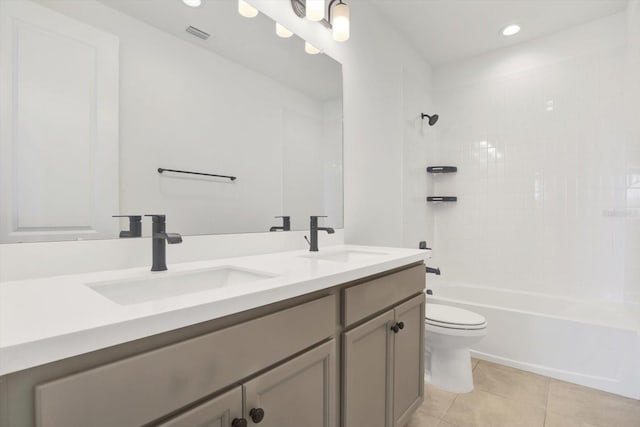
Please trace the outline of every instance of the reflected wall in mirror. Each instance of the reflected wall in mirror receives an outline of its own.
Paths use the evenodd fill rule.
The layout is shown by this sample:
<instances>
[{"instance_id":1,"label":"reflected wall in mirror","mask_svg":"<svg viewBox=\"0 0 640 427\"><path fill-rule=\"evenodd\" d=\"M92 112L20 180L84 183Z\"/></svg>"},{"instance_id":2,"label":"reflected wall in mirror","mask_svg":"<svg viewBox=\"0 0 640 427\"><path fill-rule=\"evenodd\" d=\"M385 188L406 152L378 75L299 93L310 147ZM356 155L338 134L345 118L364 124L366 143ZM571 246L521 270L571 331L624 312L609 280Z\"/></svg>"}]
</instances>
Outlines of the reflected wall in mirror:
<instances>
[{"instance_id":1,"label":"reflected wall in mirror","mask_svg":"<svg viewBox=\"0 0 640 427\"><path fill-rule=\"evenodd\" d=\"M113 219L112 215L167 214L167 228L182 235L263 232L283 222L275 216L291 216L291 230L307 229L310 215L327 215L326 224L335 228L343 227L342 155L342 65L324 54L310 55L304 52L304 41L297 37L278 38L274 21L261 14L251 20L240 16L234 0L206 1L198 8L186 7L181 0L1 0L0 7L0 243L16 242L116 238L128 226L127 219ZM168 172L158 173L159 168L232 176L238 179ZM149 235L150 223L143 223L143 235Z\"/></svg>"}]
</instances>

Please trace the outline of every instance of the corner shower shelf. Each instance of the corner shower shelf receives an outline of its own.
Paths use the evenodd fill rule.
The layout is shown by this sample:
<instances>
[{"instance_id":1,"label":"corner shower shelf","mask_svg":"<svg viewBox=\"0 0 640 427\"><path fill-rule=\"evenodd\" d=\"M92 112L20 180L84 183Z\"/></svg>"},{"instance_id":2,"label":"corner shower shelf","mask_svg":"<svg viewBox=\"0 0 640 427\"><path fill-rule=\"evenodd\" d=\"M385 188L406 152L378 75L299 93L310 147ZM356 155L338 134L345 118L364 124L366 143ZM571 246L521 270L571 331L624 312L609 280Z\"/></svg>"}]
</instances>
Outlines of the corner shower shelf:
<instances>
[{"instance_id":1,"label":"corner shower shelf","mask_svg":"<svg viewBox=\"0 0 640 427\"><path fill-rule=\"evenodd\" d=\"M445 202L457 202L457 196L428 196L427 198L427 202L432 202L436 203Z\"/></svg>"},{"instance_id":2,"label":"corner shower shelf","mask_svg":"<svg viewBox=\"0 0 640 427\"><path fill-rule=\"evenodd\" d=\"M452 173L456 173L457 171L457 167L455 166L431 166L427 167L427 173L437 174Z\"/></svg>"}]
</instances>

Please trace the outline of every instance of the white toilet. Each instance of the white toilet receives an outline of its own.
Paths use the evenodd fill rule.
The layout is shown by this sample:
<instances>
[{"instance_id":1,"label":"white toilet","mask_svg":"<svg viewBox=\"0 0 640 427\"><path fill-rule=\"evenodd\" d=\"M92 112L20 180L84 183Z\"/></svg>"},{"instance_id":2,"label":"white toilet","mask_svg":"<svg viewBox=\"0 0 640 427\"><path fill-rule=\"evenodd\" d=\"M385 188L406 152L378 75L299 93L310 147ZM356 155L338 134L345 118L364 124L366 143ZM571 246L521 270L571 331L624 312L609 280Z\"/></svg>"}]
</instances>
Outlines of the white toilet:
<instances>
[{"instance_id":1,"label":"white toilet","mask_svg":"<svg viewBox=\"0 0 640 427\"><path fill-rule=\"evenodd\" d=\"M465 393L473 390L473 382L471 362L469 347L480 341L487 334L487 323L484 317L474 312L451 306L426 303L425 327L425 381L441 389L456 393Z\"/></svg>"}]
</instances>

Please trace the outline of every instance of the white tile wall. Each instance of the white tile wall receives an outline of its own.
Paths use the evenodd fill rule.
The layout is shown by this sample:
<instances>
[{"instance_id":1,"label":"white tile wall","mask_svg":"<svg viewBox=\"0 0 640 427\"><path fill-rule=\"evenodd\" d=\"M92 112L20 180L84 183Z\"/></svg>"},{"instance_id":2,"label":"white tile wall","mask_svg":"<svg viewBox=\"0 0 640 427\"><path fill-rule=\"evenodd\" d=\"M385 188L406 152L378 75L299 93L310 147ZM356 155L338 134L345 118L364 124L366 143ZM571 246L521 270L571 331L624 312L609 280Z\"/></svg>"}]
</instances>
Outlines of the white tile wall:
<instances>
[{"instance_id":1,"label":"white tile wall","mask_svg":"<svg viewBox=\"0 0 640 427\"><path fill-rule=\"evenodd\" d=\"M625 23L626 16L622 15L589 24L568 34L562 33L497 54L487 55L487 60L476 59L436 70L436 103L440 117L434 162L459 166L457 175L430 176L436 195L458 195L459 203L437 205L434 210L435 234L433 264L441 267L443 275L440 280L463 282L486 286L545 293L585 299L632 300L639 296L640 221L640 141L627 114L631 107L629 93L633 73L629 73L629 47L614 27ZM508 69L508 59L528 56L528 66ZM586 51L582 44L595 37L601 41L598 50ZM464 69L464 83L456 84L451 76ZM546 52L532 59L530 52ZM571 44L576 45L575 54L567 46ZM483 77L476 80L468 78L475 74Z\"/></svg>"}]
</instances>

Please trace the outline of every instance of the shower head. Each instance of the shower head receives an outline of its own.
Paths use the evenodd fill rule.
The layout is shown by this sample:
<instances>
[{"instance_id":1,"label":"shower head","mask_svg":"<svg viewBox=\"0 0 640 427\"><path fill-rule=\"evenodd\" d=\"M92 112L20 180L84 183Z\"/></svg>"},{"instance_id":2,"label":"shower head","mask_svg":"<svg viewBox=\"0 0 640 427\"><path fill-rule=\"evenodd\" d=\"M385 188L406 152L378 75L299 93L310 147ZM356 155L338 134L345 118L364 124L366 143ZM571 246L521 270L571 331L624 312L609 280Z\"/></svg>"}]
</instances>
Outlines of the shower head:
<instances>
[{"instance_id":1,"label":"shower head","mask_svg":"<svg viewBox=\"0 0 640 427\"><path fill-rule=\"evenodd\" d=\"M436 114L430 115L423 113L421 115L422 119L427 118L430 120L428 122L430 126L432 126L436 124L439 118L440 117Z\"/></svg>"}]
</instances>

